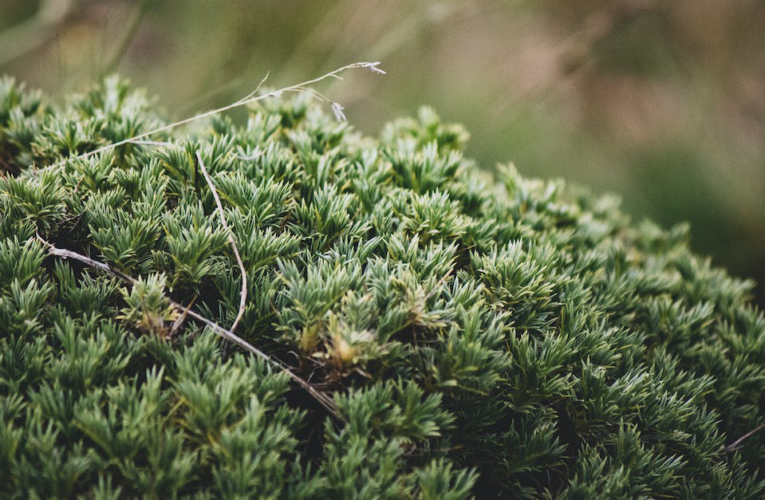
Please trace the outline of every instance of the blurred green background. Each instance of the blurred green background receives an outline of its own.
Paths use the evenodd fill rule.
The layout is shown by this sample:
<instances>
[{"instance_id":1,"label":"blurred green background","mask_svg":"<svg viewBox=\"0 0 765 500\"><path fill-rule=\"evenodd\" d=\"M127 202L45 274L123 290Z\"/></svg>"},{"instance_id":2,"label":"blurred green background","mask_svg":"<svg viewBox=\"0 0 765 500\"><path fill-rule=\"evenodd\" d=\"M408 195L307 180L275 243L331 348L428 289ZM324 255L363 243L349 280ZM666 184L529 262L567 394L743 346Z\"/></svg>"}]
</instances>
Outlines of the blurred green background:
<instances>
[{"instance_id":1,"label":"blurred green background","mask_svg":"<svg viewBox=\"0 0 765 500\"><path fill-rule=\"evenodd\" d=\"M351 124L374 135L387 120L414 113L421 104L433 105L445 120L463 122L473 134L467 152L487 169L512 160L526 176L561 177L599 192L618 192L635 220L648 216L667 226L686 220L692 224L693 246L736 275L765 280L765 2L752 0L581 0L577 1L277 0L0 0L0 73L10 74L55 96L84 88L106 74L117 71L156 96L167 117L181 118L246 96L269 71L268 86L288 85L352 62L381 60L386 78L360 71L320 88L344 106ZM760 304L765 303L763 286L757 287Z\"/></svg>"}]
</instances>

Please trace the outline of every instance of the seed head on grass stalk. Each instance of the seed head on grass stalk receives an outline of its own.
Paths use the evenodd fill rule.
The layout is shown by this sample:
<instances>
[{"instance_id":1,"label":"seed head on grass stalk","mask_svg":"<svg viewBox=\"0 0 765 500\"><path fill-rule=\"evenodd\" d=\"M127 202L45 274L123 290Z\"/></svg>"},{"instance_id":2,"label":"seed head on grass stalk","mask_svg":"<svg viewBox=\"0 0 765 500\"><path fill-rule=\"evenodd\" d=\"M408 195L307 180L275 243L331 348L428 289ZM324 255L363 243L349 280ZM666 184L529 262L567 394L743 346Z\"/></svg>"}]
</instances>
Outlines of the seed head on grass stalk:
<instances>
[{"instance_id":1,"label":"seed head on grass stalk","mask_svg":"<svg viewBox=\"0 0 765 500\"><path fill-rule=\"evenodd\" d=\"M330 78L343 78L339 75L346 71L356 69L368 69L374 73L384 75L385 71L379 68L380 62L359 62L344 66L316 78L261 95L255 95L265 80L261 81L254 91L244 98L231 104L162 126L126 139L110 144L79 155L69 157L63 160L47 166L37 171L41 172L65 165L69 161L83 159L105 152L124 145L134 143L181 126L259 101L266 99L280 96L284 93L290 92L303 93L323 102L331 103L333 110L339 121L346 121L341 106L309 86Z\"/></svg>"}]
</instances>

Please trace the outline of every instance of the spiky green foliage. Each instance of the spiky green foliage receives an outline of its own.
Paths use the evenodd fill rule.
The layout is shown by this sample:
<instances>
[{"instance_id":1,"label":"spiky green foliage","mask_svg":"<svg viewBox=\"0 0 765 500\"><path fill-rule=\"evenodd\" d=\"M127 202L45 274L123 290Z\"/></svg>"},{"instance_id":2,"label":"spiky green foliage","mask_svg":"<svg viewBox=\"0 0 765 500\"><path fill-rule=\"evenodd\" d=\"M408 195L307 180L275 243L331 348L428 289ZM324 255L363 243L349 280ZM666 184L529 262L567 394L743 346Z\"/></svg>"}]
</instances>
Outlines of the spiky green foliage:
<instances>
[{"instance_id":1,"label":"spiky green foliage","mask_svg":"<svg viewBox=\"0 0 765 500\"><path fill-rule=\"evenodd\" d=\"M765 423L765 317L749 303L750 282L733 279L689 251L685 227L664 231L649 223L631 225L611 197L597 198L561 185L522 178L512 167L502 169L496 180L485 178L460 152L468 135L461 127L442 124L432 111L389 125L378 142L334 121L304 99L267 101L240 127L221 117L196 130L158 137L173 146L131 145L45 170L48 163L138 134L159 122L142 96L114 79L61 107L44 106L40 97L5 79L0 86L0 440L0 493L7 498L91 497L438 498L492 497L559 498L760 498L764 491L765 431L752 433L734 451L722 448ZM276 367L239 351L170 306L169 297L228 327L237 316L242 278L195 157L199 150L219 192L248 275L248 298L238 334L334 398L340 418L334 418ZM60 247L90 256L138 280L134 286L79 264L49 256L36 234Z\"/></svg>"}]
</instances>

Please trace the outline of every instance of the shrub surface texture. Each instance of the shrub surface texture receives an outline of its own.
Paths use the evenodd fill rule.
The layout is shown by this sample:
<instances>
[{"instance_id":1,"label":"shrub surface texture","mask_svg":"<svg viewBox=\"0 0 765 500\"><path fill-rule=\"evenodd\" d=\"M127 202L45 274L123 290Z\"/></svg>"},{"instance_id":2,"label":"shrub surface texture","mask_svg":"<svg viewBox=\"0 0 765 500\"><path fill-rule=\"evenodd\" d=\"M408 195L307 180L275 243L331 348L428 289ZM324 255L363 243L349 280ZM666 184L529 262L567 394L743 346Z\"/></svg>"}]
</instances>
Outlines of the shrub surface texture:
<instances>
[{"instance_id":1,"label":"shrub surface texture","mask_svg":"<svg viewBox=\"0 0 765 500\"><path fill-rule=\"evenodd\" d=\"M460 127L441 123L432 110L388 125L377 140L363 136L304 98L264 101L241 127L226 117L79 160L61 161L162 125L147 98L116 79L56 106L7 78L0 81L0 496L15 498L96 497L429 498L762 498L765 425L765 319L749 300L752 283L735 279L689 251L685 227L665 231L648 222L631 224L614 199L519 176L512 166L502 167L492 179L461 155L468 134ZM227 329L238 315L243 277L196 155L209 171L246 270L248 301L235 333L269 356L268 362L227 341L171 303L170 298ZM85 255L137 280L134 284L82 262L51 254L48 244ZM335 402L328 409L284 371L284 366Z\"/></svg>"}]
</instances>

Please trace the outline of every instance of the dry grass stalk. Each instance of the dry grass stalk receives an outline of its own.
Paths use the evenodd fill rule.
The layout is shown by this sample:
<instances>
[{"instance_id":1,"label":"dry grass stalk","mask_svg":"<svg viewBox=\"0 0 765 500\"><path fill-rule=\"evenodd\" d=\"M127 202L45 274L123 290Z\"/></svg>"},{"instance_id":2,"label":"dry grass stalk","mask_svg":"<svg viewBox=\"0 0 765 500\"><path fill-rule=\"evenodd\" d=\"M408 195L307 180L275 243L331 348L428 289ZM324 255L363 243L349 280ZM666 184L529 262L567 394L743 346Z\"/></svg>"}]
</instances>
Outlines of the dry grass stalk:
<instances>
[{"instance_id":1,"label":"dry grass stalk","mask_svg":"<svg viewBox=\"0 0 765 500\"><path fill-rule=\"evenodd\" d=\"M330 78L341 78L339 74L352 69L368 69L377 74L386 74L379 66L380 62L359 62L344 66L321 76L316 78L261 95L255 95L265 79L261 82L255 90L246 97L231 104L162 126L127 139L110 144L79 155L69 157L59 162L49 165L38 171L44 171L65 165L67 161L87 158L110 150L120 146L141 141L150 137L193 122L262 100L278 96L286 92L306 93L319 100L331 103L334 111L337 105L322 94L309 87L312 85Z\"/></svg>"},{"instance_id":2,"label":"dry grass stalk","mask_svg":"<svg viewBox=\"0 0 765 500\"><path fill-rule=\"evenodd\" d=\"M296 383L304 389L335 418L341 419L333 399L325 393L317 389L293 372L287 365L263 352L232 332L196 312L173 300L168 297L168 301L174 308L200 322L228 341L238 345L247 351L265 360L285 373ZM37 238L46 246L48 254L59 258L76 260L88 266L112 275L132 285L136 283L135 279L113 268L105 263L99 262L87 256L68 250L57 248L52 244L42 238L38 234Z\"/></svg>"},{"instance_id":3,"label":"dry grass stalk","mask_svg":"<svg viewBox=\"0 0 765 500\"><path fill-rule=\"evenodd\" d=\"M230 329L232 333L235 331L245 311L248 287L246 270L234 239L233 234L226 221L223 207L217 191L211 178L205 166L199 151L197 151L196 156L201 170L206 181L210 188L217 206L217 211L222 224L228 235L228 240L231 246L241 272L242 284L240 296L240 306L235 320Z\"/></svg>"}]
</instances>

